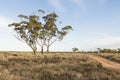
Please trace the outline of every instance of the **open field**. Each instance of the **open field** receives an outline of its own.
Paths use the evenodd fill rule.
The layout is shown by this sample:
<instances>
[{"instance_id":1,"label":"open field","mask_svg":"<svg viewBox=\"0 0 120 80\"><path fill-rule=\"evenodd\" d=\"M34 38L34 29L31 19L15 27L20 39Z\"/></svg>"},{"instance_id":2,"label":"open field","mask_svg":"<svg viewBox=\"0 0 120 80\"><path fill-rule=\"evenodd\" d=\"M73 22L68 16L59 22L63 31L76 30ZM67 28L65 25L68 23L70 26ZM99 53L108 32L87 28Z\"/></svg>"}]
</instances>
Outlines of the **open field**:
<instances>
[{"instance_id":1,"label":"open field","mask_svg":"<svg viewBox=\"0 0 120 80\"><path fill-rule=\"evenodd\" d=\"M51 53L42 55L40 54L34 55L30 53L20 52L0 52L0 80L119 80L120 78L120 72L104 68L100 62L90 57L86 54L72 53L64 54L66 53Z\"/></svg>"}]
</instances>

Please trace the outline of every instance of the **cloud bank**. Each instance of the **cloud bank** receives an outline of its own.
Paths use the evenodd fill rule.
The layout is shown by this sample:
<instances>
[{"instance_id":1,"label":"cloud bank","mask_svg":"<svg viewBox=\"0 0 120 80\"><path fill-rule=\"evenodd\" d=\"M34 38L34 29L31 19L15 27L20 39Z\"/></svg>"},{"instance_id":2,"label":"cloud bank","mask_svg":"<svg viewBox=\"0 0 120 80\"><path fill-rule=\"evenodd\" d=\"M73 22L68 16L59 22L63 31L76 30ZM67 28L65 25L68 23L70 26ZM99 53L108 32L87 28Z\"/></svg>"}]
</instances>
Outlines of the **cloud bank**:
<instances>
[{"instance_id":1,"label":"cloud bank","mask_svg":"<svg viewBox=\"0 0 120 80\"><path fill-rule=\"evenodd\" d=\"M90 47L90 49L101 48L120 48L120 37L107 37L109 38L97 39L93 41L89 41L88 47Z\"/></svg>"}]
</instances>

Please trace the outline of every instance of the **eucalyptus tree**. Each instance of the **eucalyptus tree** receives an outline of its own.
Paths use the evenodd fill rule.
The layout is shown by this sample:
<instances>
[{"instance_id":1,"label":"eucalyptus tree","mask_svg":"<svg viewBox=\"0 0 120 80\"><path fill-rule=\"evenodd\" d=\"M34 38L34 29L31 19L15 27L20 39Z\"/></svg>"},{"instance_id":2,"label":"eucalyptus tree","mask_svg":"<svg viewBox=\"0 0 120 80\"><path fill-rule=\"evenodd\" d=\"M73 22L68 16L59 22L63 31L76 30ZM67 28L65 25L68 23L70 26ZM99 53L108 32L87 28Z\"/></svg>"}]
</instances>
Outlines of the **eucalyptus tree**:
<instances>
[{"instance_id":1,"label":"eucalyptus tree","mask_svg":"<svg viewBox=\"0 0 120 80\"><path fill-rule=\"evenodd\" d=\"M40 12L43 14L45 14L40 16L34 14L26 16L27 15L22 15L22 14L17 17L23 18L20 20L22 21L15 23L17 22L15 22L11 24L9 24L10 27L11 25L16 33L16 35L15 35L17 39L24 42L32 49L34 54L36 54L37 48L37 43L41 48L41 52L43 55L45 45L47 48L47 52L49 52L49 47L55 42L59 40L62 40L65 35L66 37L66 35L71 28L72 30L72 27L71 26L67 26L63 27L60 31L56 23L58 18L58 16L55 12L47 14L46 15L45 11L41 10L37 10Z\"/></svg>"},{"instance_id":2,"label":"eucalyptus tree","mask_svg":"<svg viewBox=\"0 0 120 80\"><path fill-rule=\"evenodd\" d=\"M38 44L41 48L41 52L43 55L44 49L44 48L46 41L46 34L47 32L44 28L43 26L42 29L40 29L38 33L38 37L37 42Z\"/></svg>"},{"instance_id":3,"label":"eucalyptus tree","mask_svg":"<svg viewBox=\"0 0 120 80\"><path fill-rule=\"evenodd\" d=\"M52 44L59 40L62 40L65 35L67 34L68 30L72 29L72 27L71 26L67 26L63 27L60 31L59 29L56 23L56 22L58 19L58 15L57 14L53 12L53 13L48 14L44 16L43 17L44 23L45 21L44 28L46 32L45 37L44 37L46 41L45 40L45 45L47 48L47 52L49 52L49 49Z\"/></svg>"},{"instance_id":4,"label":"eucalyptus tree","mask_svg":"<svg viewBox=\"0 0 120 80\"><path fill-rule=\"evenodd\" d=\"M72 48L73 52L78 52L80 50L77 48Z\"/></svg>"},{"instance_id":5,"label":"eucalyptus tree","mask_svg":"<svg viewBox=\"0 0 120 80\"><path fill-rule=\"evenodd\" d=\"M36 54L37 48L37 44L38 32L42 27L41 22L39 22L39 16L34 15L30 15L28 16L20 14L20 15L17 17L22 18L24 19L22 20L21 21L16 23L16 22L13 23L8 25L8 26L12 26L15 32L16 32L15 37L19 40L24 42L32 49L34 54Z\"/></svg>"},{"instance_id":6,"label":"eucalyptus tree","mask_svg":"<svg viewBox=\"0 0 120 80\"><path fill-rule=\"evenodd\" d=\"M53 43L56 41L56 34L58 30L58 29L55 23L58 16L54 13L49 13L51 14L48 14L44 16L43 17L44 23L45 21L44 28L44 29L46 33L44 39L45 37L46 42L45 43L46 48L47 46L47 52L49 52L49 48L51 44L52 46L52 42ZM55 39L53 39L54 37Z\"/></svg>"}]
</instances>

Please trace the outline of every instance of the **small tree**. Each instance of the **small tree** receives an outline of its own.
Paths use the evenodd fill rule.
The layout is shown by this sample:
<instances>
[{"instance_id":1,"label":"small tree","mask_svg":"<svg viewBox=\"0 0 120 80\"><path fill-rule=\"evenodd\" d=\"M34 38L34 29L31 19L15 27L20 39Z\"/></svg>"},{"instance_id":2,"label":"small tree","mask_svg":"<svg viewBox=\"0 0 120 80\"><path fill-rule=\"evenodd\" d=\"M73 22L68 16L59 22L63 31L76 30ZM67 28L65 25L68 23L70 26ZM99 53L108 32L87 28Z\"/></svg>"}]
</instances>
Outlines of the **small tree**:
<instances>
[{"instance_id":1,"label":"small tree","mask_svg":"<svg viewBox=\"0 0 120 80\"><path fill-rule=\"evenodd\" d=\"M27 15L19 15L18 17L25 19L21 21L21 22L9 24L8 26L13 26L13 28L16 33L15 37L19 40L24 42L32 49L34 54L36 54L37 49L37 45L36 41L37 43L38 33L39 29L41 29L41 23L38 21L39 17L35 15L25 16Z\"/></svg>"},{"instance_id":2,"label":"small tree","mask_svg":"<svg viewBox=\"0 0 120 80\"><path fill-rule=\"evenodd\" d=\"M74 52L78 52L80 50L77 48L72 48L73 53Z\"/></svg>"}]
</instances>

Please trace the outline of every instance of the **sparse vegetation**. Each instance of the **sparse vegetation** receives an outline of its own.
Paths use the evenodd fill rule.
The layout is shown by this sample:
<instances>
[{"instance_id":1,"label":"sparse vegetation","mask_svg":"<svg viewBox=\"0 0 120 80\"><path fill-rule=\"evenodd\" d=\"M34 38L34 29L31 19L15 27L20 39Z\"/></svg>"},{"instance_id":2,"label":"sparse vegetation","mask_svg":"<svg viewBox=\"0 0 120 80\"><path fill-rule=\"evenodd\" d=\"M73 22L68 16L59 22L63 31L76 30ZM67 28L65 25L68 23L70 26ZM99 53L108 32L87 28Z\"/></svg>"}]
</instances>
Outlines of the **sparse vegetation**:
<instances>
[{"instance_id":1,"label":"sparse vegetation","mask_svg":"<svg viewBox=\"0 0 120 80\"><path fill-rule=\"evenodd\" d=\"M104 69L100 63L86 56L86 54L76 54L54 53L46 54L42 55L38 54L35 56L29 53L24 53L24 52L20 54L16 52L0 52L0 54L5 58L0 59L0 79L3 80L119 80L120 78L120 73L110 70Z\"/></svg>"},{"instance_id":2,"label":"sparse vegetation","mask_svg":"<svg viewBox=\"0 0 120 80\"><path fill-rule=\"evenodd\" d=\"M120 48L115 49L103 48L104 49L100 48L97 48L99 53L120 53Z\"/></svg>"},{"instance_id":3,"label":"sparse vegetation","mask_svg":"<svg viewBox=\"0 0 120 80\"><path fill-rule=\"evenodd\" d=\"M119 27L120 14L119 7L120 0L116 1L110 0L90 0L51 0L44 1L40 0L24 0L19 2L14 0L9 2L9 4L5 4L9 1L5 0L3 1L1 0L0 3L1 3L0 28L0 42L2 42L0 49L0 80L120 80L120 48L116 48L119 44L120 39L119 34ZM21 44L23 50L21 50L20 46L10 45L15 43L18 45L17 41L12 41L12 37L8 37L11 35L9 29L5 29L6 25L11 28L12 28L14 36L19 40L27 44L32 51L33 52L21 52L30 50L25 47L25 46ZM73 25L76 31L63 42L53 47L63 47L61 48L52 48L52 52L50 52L50 48L55 42L63 40L68 33L74 28L69 24ZM12 16L21 11L26 14L19 14L18 16L20 19L19 21ZM26 15L28 12L36 8L42 8L47 10L45 11L40 9L37 11L31 13ZM61 17L61 21L59 21L58 13ZM62 21L65 21L65 24L62 24ZM62 52L54 52L56 51L64 51ZM51 10L55 10L52 13ZM10 22L14 20L16 22ZM82 48L84 50L78 50ZM13 19L10 19L11 16ZM47 9L51 9L50 11ZM21 8L22 10L18 9ZM8 50L5 52L3 51ZM77 47L74 46L79 46ZM71 53L70 51L71 48Z\"/></svg>"},{"instance_id":4,"label":"sparse vegetation","mask_svg":"<svg viewBox=\"0 0 120 80\"><path fill-rule=\"evenodd\" d=\"M118 53L104 53L102 54L98 54L101 56L110 60L115 61L119 63L120 63L120 54Z\"/></svg>"}]
</instances>

